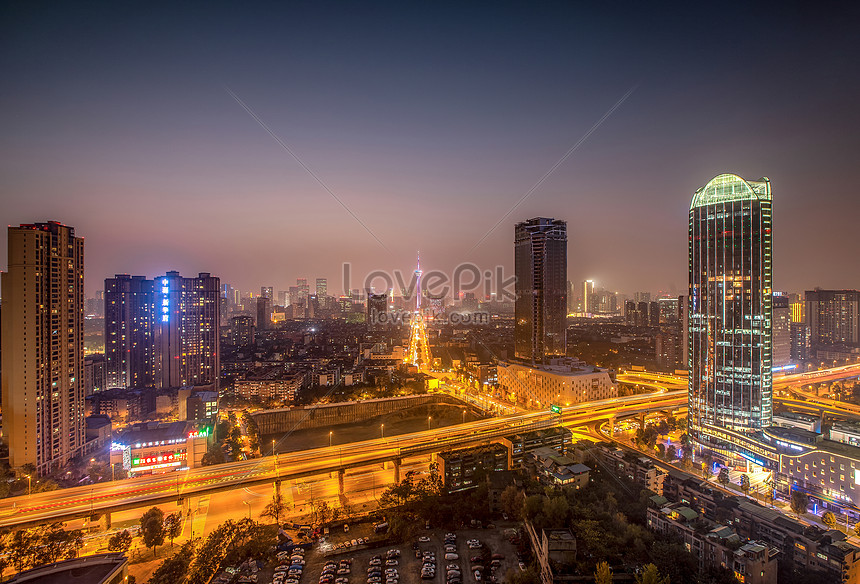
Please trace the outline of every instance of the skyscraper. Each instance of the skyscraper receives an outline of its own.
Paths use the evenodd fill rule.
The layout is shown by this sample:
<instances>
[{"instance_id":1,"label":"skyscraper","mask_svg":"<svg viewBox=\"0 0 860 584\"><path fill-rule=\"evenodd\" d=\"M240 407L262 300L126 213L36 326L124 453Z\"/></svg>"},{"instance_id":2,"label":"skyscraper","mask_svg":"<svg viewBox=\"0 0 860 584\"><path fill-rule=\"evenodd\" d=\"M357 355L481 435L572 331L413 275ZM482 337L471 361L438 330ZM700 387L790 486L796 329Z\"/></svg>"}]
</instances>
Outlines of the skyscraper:
<instances>
[{"instance_id":1,"label":"skyscraper","mask_svg":"<svg viewBox=\"0 0 860 584\"><path fill-rule=\"evenodd\" d=\"M159 387L173 387L213 385L217 390L220 372L219 328L220 279L207 273L201 273L195 278L183 278L177 271L171 271L155 280L156 296L157 351L160 378Z\"/></svg>"},{"instance_id":2,"label":"skyscraper","mask_svg":"<svg viewBox=\"0 0 860 584\"><path fill-rule=\"evenodd\" d=\"M549 218L534 218L515 225L515 273L516 277L515 326L515 357L536 363L550 356L563 356L565 352L567 260L567 241L566 222Z\"/></svg>"},{"instance_id":3,"label":"skyscraper","mask_svg":"<svg viewBox=\"0 0 860 584\"><path fill-rule=\"evenodd\" d=\"M135 388L152 387L155 382L156 373L155 356L155 290L154 281L141 276L133 276L123 274L105 280L105 363L107 388Z\"/></svg>"},{"instance_id":4,"label":"skyscraper","mask_svg":"<svg viewBox=\"0 0 860 584\"><path fill-rule=\"evenodd\" d=\"M753 434L770 425L772 417L772 307L771 222L772 200L769 180L747 181L734 174L722 174L713 179L693 195L689 216L689 425L691 436L708 448L731 449L731 432Z\"/></svg>"},{"instance_id":5,"label":"skyscraper","mask_svg":"<svg viewBox=\"0 0 860 584\"><path fill-rule=\"evenodd\" d=\"M74 228L54 222L8 227L8 271L2 274L2 381L3 431L9 447L10 467L16 468L32 463L41 474L64 465L80 452L85 440L84 409L85 390L84 383L83 321L84 313L84 240L75 236Z\"/></svg>"}]
</instances>

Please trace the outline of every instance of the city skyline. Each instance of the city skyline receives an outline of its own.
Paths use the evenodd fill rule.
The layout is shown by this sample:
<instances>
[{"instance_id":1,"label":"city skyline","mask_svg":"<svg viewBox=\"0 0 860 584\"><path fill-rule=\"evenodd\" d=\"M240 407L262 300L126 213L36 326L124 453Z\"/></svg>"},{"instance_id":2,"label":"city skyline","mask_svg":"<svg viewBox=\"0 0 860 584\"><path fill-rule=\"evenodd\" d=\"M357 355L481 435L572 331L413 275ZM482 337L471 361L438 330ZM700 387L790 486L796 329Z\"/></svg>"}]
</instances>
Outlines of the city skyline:
<instances>
[{"instance_id":1,"label":"city skyline","mask_svg":"<svg viewBox=\"0 0 860 584\"><path fill-rule=\"evenodd\" d=\"M265 285L285 289L296 276L325 277L334 293L344 260L358 273L411 266L415 249L424 251L427 270L451 271L461 261L512 269L509 226L526 217L553 216L568 221L571 250L567 271L573 283L592 278L610 290L684 291L685 262L681 248L686 202L703 178L727 172L771 178L779 194L774 263L775 289L854 288L858 261L840 239L850 230L858 172L850 155L858 124L856 76L842 63L858 42L843 14L807 14L804 9L726 8L715 14L701 8L600 8L499 6L490 19L481 9L377 6L372 10L302 6L292 12L268 6L235 14L215 5L200 19L196 11L174 8L169 16L77 7L44 12L28 7L6 10L2 63L9 74L4 105L0 194L9 225L51 219L72 225L88 240L87 295L116 273L213 272L242 291ZM318 183L232 96L231 91L320 179ZM404 221L419 212L422 221Z\"/></svg>"}]
</instances>

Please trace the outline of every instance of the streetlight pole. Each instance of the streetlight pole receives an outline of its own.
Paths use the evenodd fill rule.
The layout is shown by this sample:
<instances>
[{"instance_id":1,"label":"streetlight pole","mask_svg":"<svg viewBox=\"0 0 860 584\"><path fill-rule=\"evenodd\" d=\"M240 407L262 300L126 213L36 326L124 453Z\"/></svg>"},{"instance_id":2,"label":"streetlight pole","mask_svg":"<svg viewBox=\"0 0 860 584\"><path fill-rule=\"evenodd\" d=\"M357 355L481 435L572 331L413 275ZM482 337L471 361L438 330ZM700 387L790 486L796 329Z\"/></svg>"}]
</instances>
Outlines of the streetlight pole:
<instances>
[{"instance_id":1,"label":"streetlight pole","mask_svg":"<svg viewBox=\"0 0 860 584\"><path fill-rule=\"evenodd\" d=\"M250 522L251 518L251 505L249 501L244 501L242 502L248 506L248 511L249 515L248 516Z\"/></svg>"},{"instance_id":2,"label":"streetlight pole","mask_svg":"<svg viewBox=\"0 0 860 584\"><path fill-rule=\"evenodd\" d=\"M26 475L28 480L28 498L31 494L31 475Z\"/></svg>"},{"instance_id":3,"label":"streetlight pole","mask_svg":"<svg viewBox=\"0 0 860 584\"><path fill-rule=\"evenodd\" d=\"M428 416L428 431L431 430L431 426L432 416Z\"/></svg>"},{"instance_id":4,"label":"streetlight pole","mask_svg":"<svg viewBox=\"0 0 860 584\"><path fill-rule=\"evenodd\" d=\"M332 443L333 431L330 431L329 434L329 445L330 449L332 447Z\"/></svg>"},{"instance_id":5,"label":"streetlight pole","mask_svg":"<svg viewBox=\"0 0 860 584\"><path fill-rule=\"evenodd\" d=\"M385 423L381 424L381 436L383 440L384 438L384 424Z\"/></svg>"}]
</instances>

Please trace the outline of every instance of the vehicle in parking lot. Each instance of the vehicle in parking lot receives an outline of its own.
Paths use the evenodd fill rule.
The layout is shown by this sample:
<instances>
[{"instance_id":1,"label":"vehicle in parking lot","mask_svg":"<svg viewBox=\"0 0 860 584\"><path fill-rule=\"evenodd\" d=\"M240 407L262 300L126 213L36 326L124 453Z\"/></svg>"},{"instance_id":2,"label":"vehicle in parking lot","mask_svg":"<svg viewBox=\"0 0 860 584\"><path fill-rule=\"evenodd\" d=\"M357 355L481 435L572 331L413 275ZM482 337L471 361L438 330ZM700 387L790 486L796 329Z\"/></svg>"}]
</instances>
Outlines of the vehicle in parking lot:
<instances>
[{"instance_id":1,"label":"vehicle in parking lot","mask_svg":"<svg viewBox=\"0 0 860 584\"><path fill-rule=\"evenodd\" d=\"M446 553L445 555L445 559L450 561L457 560L459 559L459 555L456 553Z\"/></svg>"},{"instance_id":2,"label":"vehicle in parking lot","mask_svg":"<svg viewBox=\"0 0 860 584\"><path fill-rule=\"evenodd\" d=\"M427 536L420 536L418 539L419 542L425 543L430 542L430 538Z\"/></svg>"}]
</instances>

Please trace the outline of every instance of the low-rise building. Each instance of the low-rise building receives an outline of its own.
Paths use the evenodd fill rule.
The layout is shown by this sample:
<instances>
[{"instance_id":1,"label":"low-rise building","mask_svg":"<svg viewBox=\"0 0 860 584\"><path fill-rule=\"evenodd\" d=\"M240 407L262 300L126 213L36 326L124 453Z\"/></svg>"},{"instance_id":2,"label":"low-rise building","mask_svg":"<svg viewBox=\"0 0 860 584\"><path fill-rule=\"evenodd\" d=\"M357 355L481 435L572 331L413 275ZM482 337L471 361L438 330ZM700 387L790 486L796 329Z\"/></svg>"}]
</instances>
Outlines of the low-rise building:
<instances>
[{"instance_id":1,"label":"low-rise building","mask_svg":"<svg viewBox=\"0 0 860 584\"><path fill-rule=\"evenodd\" d=\"M212 441L212 428L195 423L183 422L161 423L154 422L135 424L114 439L111 445L111 464L121 464L131 477L147 474L161 474L185 468L195 468L202 465L202 459Z\"/></svg>"},{"instance_id":2,"label":"low-rise building","mask_svg":"<svg viewBox=\"0 0 860 584\"><path fill-rule=\"evenodd\" d=\"M657 494L663 494L665 473L654 465L652 460L648 458L606 443L599 443L593 451L597 460L615 473L625 477Z\"/></svg>"},{"instance_id":3,"label":"low-rise building","mask_svg":"<svg viewBox=\"0 0 860 584\"><path fill-rule=\"evenodd\" d=\"M588 484L590 475L590 468L566 456L558 454L553 448L543 447L535 450L528 455L533 462L541 479L552 485L566 486L576 489L584 488Z\"/></svg>"},{"instance_id":4,"label":"low-rise building","mask_svg":"<svg viewBox=\"0 0 860 584\"><path fill-rule=\"evenodd\" d=\"M308 375L306 371L298 370L286 372L281 367L271 367L266 369L249 371L244 378L234 381L234 393L245 399L258 399L264 402L278 402L288 404L293 403L299 391L308 385Z\"/></svg>"},{"instance_id":5,"label":"low-rise building","mask_svg":"<svg viewBox=\"0 0 860 584\"><path fill-rule=\"evenodd\" d=\"M90 555L56 562L20 572L14 576L7 583L24 584L124 584L128 579L128 562L124 553L111 553Z\"/></svg>"},{"instance_id":6,"label":"low-rise building","mask_svg":"<svg viewBox=\"0 0 860 584\"><path fill-rule=\"evenodd\" d=\"M746 584L776 584L778 571L777 557L780 552L777 548L766 543L742 539L731 527L718 525L704 519L690 507L679 503L671 505L662 505L664 498L651 497L652 505L648 507L646 523L650 530L665 536L673 535L681 539L686 547L698 560L700 570L717 567L725 568L731 570L739 582Z\"/></svg>"},{"instance_id":7,"label":"low-rise building","mask_svg":"<svg viewBox=\"0 0 860 584\"><path fill-rule=\"evenodd\" d=\"M507 400L535 409L549 409L551 405L570 406L585 402L617 397L618 393L617 385L612 381L608 370L588 365L581 361L569 358L551 359L550 364L533 366L517 362L499 362L497 368L498 386Z\"/></svg>"},{"instance_id":8,"label":"low-rise building","mask_svg":"<svg viewBox=\"0 0 860 584\"><path fill-rule=\"evenodd\" d=\"M526 455L537 449L546 447L551 448L559 454L566 454L571 446L571 431L563 427L554 427L547 429L521 433L508 436L501 439L501 443L506 445L510 450L512 468L521 468L524 464Z\"/></svg>"},{"instance_id":9,"label":"low-rise building","mask_svg":"<svg viewBox=\"0 0 860 584\"><path fill-rule=\"evenodd\" d=\"M443 480L445 488L449 492L465 490L477 487L490 473L509 470L509 450L501 444L491 444L485 446L463 449L446 451L435 455L435 459L439 466L439 473Z\"/></svg>"}]
</instances>

